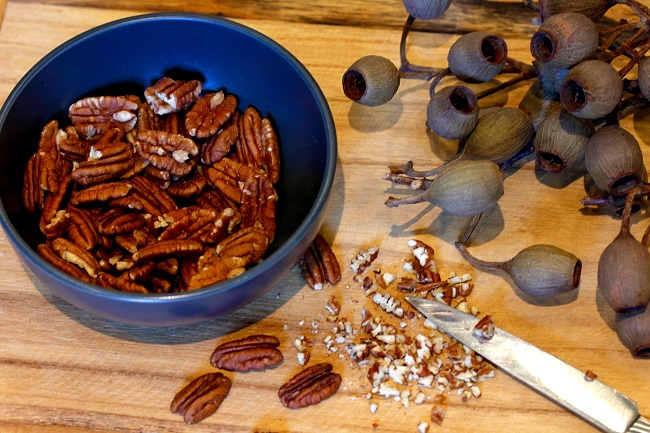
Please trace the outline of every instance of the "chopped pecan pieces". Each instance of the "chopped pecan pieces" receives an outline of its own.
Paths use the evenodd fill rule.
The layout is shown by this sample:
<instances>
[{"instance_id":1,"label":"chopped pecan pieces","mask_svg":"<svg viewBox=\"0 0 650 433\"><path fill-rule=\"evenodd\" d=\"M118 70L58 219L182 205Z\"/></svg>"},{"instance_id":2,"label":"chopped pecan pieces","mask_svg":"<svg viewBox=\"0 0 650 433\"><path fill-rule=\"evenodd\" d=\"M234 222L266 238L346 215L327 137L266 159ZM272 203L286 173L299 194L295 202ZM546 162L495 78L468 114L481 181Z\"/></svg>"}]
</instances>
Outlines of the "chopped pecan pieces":
<instances>
[{"instance_id":1,"label":"chopped pecan pieces","mask_svg":"<svg viewBox=\"0 0 650 433\"><path fill-rule=\"evenodd\" d=\"M292 409L301 408L317 404L335 394L341 385L342 379L340 375L332 371L333 367L328 363L319 363L305 369L294 376L279 389L278 394L280 400L284 406Z\"/></svg>"},{"instance_id":2,"label":"chopped pecan pieces","mask_svg":"<svg viewBox=\"0 0 650 433\"><path fill-rule=\"evenodd\" d=\"M186 424L192 424L197 423L212 415L216 412L227 396L231 387L231 381L220 372L205 374L196 378L180 391L176 395L170 405L171 412L182 415Z\"/></svg>"},{"instance_id":3,"label":"chopped pecan pieces","mask_svg":"<svg viewBox=\"0 0 650 433\"><path fill-rule=\"evenodd\" d=\"M491 315L485 315L475 326L472 332L473 336L480 342L486 342L490 340L494 337L495 329L495 325L493 319Z\"/></svg>"},{"instance_id":4,"label":"chopped pecan pieces","mask_svg":"<svg viewBox=\"0 0 650 433\"><path fill-rule=\"evenodd\" d=\"M308 285L315 290L322 290L323 286L326 282L332 285L337 284L341 278L341 272L339 263L331 248L325 239L318 233L311 245L299 263L302 275Z\"/></svg>"},{"instance_id":5,"label":"chopped pecan pieces","mask_svg":"<svg viewBox=\"0 0 650 433\"><path fill-rule=\"evenodd\" d=\"M256 370L263 370L275 367L283 361L283 357L282 353L278 348L280 342L276 337L267 335L253 335L245 338L224 343L216 347L210 358L211 364L215 367L231 371L246 372Z\"/></svg>"}]
</instances>

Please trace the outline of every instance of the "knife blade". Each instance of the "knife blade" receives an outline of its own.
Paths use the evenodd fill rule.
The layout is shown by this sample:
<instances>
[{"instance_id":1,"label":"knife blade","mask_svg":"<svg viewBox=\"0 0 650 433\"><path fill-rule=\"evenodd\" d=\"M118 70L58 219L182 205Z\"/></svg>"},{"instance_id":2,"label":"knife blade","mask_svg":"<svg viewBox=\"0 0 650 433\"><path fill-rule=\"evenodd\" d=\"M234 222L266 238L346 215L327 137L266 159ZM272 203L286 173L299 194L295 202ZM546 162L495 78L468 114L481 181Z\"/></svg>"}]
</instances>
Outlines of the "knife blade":
<instances>
[{"instance_id":1,"label":"knife blade","mask_svg":"<svg viewBox=\"0 0 650 433\"><path fill-rule=\"evenodd\" d=\"M640 416L637 405L634 401L596 379L592 380L586 377L585 373L529 343L495 326L494 334L488 341L475 337L474 328L481 319L436 301L415 297L406 297L407 301L440 329L492 363L499 368L605 432L610 433L650 433L650 421Z\"/></svg>"}]
</instances>

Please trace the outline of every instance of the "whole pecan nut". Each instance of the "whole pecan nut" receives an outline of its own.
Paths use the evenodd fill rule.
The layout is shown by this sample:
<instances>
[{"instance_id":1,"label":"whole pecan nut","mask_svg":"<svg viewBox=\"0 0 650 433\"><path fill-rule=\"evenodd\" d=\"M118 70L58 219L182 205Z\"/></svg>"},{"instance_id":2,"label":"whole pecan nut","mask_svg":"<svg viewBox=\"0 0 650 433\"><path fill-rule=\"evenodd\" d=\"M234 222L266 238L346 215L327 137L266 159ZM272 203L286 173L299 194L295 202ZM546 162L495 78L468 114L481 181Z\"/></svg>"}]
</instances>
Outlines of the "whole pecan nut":
<instances>
[{"instance_id":1,"label":"whole pecan nut","mask_svg":"<svg viewBox=\"0 0 650 433\"><path fill-rule=\"evenodd\" d=\"M192 424L197 423L212 415L216 412L227 396L232 385L230 379L221 373L217 372L205 374L196 378L180 391L175 396L170 405L171 412L182 415L186 424Z\"/></svg>"},{"instance_id":2,"label":"whole pecan nut","mask_svg":"<svg viewBox=\"0 0 650 433\"><path fill-rule=\"evenodd\" d=\"M241 339L227 342L217 346L210 358L211 364L215 367L227 370L241 372L246 372L256 370L263 370L277 366L283 361L283 354L278 348L280 342L276 337L267 335L254 335Z\"/></svg>"},{"instance_id":3,"label":"whole pecan nut","mask_svg":"<svg viewBox=\"0 0 650 433\"><path fill-rule=\"evenodd\" d=\"M328 363L319 363L305 369L294 376L279 389L278 394L280 400L284 406L292 409L305 407L317 404L335 394L341 385L342 379L340 375L332 371L333 367Z\"/></svg>"}]
</instances>

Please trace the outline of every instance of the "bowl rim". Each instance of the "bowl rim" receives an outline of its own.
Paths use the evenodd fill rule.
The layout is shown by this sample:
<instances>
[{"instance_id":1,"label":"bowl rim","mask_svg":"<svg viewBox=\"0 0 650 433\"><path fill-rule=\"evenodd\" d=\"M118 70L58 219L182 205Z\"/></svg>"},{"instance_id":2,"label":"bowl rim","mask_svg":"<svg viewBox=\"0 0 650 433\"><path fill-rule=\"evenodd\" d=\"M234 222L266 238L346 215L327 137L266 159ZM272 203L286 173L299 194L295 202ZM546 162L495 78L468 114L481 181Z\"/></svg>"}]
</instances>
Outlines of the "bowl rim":
<instances>
[{"instance_id":1,"label":"bowl rim","mask_svg":"<svg viewBox=\"0 0 650 433\"><path fill-rule=\"evenodd\" d=\"M43 271L59 280L64 279L77 290L82 290L97 297L108 299L122 298L132 303L152 304L182 301L207 297L219 292L225 292L256 278L267 269L275 265L303 238L310 233L310 225L325 208L334 182L338 155L336 130L331 110L322 90L306 67L290 52L277 42L259 31L242 24L223 17L198 13L172 12L160 12L136 15L111 21L89 29L65 41L46 54L24 74L11 91L0 109L0 129L4 127L7 115L13 106L22 90L38 72L48 65L57 55L85 39L116 28L152 21L198 21L215 24L242 33L259 41L283 57L306 83L317 103L326 134L327 154L323 178L314 203L296 230L274 251L259 264L235 278L198 289L184 292L143 294L118 291L87 283L71 276L55 267L41 257L20 235L12 224L0 198L0 224L14 248L21 253L17 255L21 261L27 259L37 264Z\"/></svg>"}]
</instances>

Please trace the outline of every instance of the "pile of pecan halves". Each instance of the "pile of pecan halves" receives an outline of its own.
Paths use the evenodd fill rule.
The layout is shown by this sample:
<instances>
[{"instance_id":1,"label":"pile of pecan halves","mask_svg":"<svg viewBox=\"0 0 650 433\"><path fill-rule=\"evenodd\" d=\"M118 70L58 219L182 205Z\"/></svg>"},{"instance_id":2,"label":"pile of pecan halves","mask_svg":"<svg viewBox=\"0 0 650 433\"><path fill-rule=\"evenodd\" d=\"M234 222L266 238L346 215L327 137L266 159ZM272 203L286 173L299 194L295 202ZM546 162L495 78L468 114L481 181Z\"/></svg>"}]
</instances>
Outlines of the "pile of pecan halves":
<instances>
[{"instance_id":1,"label":"pile of pecan halves","mask_svg":"<svg viewBox=\"0 0 650 433\"><path fill-rule=\"evenodd\" d=\"M274 186L280 177L280 151L273 125L252 106L240 112L237 97L224 91L202 94L202 82L177 80L165 77L144 91L144 100L132 95L88 97L73 103L67 112L72 125L63 128L53 119L43 129L36 153L29 159L24 173L23 202L29 212L40 212L39 228L46 240L36 249L42 257L57 268L84 281L115 290L144 293L164 293L196 289L237 276L261 260L275 235L277 194Z\"/></svg>"}]
</instances>

